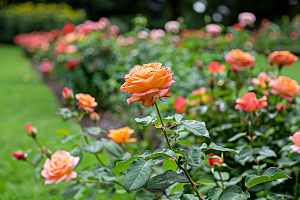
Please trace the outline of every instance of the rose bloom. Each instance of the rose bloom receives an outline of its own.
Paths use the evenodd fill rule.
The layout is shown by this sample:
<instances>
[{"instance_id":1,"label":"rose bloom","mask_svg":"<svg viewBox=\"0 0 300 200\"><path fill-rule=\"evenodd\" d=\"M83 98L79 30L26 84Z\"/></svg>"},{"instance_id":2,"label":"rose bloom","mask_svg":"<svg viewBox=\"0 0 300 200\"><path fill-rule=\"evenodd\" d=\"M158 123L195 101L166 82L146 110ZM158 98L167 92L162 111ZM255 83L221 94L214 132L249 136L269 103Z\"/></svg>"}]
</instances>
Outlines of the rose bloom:
<instances>
[{"instance_id":1,"label":"rose bloom","mask_svg":"<svg viewBox=\"0 0 300 200\"><path fill-rule=\"evenodd\" d=\"M95 98L91 97L89 94L78 93L80 94L76 94L76 96L75 96L78 101L78 103L79 107L87 111L93 112L94 110L93 106L94 107L97 106L97 102L95 102Z\"/></svg>"},{"instance_id":2,"label":"rose bloom","mask_svg":"<svg viewBox=\"0 0 300 200\"><path fill-rule=\"evenodd\" d=\"M196 60L195 65L196 63L197 67L202 68L203 66L203 65L202 61L198 60Z\"/></svg>"},{"instance_id":3,"label":"rose bloom","mask_svg":"<svg viewBox=\"0 0 300 200\"><path fill-rule=\"evenodd\" d=\"M12 157L13 156L18 160L26 160L25 156L24 156L23 152L19 151L13 151L12 153Z\"/></svg>"},{"instance_id":4,"label":"rose bloom","mask_svg":"<svg viewBox=\"0 0 300 200\"><path fill-rule=\"evenodd\" d=\"M172 78L174 73L170 73L171 68L167 67L163 67L161 63L149 63L139 67L132 70L129 74L125 75L125 82L120 88L122 92L127 92L134 95L126 100L128 104L132 102L141 101L143 106L148 107L155 105L155 98L170 97L172 93L168 88L175 82Z\"/></svg>"},{"instance_id":5,"label":"rose bloom","mask_svg":"<svg viewBox=\"0 0 300 200\"><path fill-rule=\"evenodd\" d=\"M294 152L300 153L300 130L296 132L295 131L294 135L289 137L289 139L291 139L294 143L294 145L291 145L290 148L292 149L291 152L291 153Z\"/></svg>"},{"instance_id":6,"label":"rose bloom","mask_svg":"<svg viewBox=\"0 0 300 200\"><path fill-rule=\"evenodd\" d=\"M66 87L64 87L62 91L62 94L65 100L70 101L68 100L73 100L74 99L74 95L73 91Z\"/></svg>"},{"instance_id":7,"label":"rose bloom","mask_svg":"<svg viewBox=\"0 0 300 200\"><path fill-rule=\"evenodd\" d=\"M160 29L153 29L152 31L151 29L150 35L149 33L150 38L155 40L161 37L165 36L165 34L164 30Z\"/></svg>"},{"instance_id":8,"label":"rose bloom","mask_svg":"<svg viewBox=\"0 0 300 200\"><path fill-rule=\"evenodd\" d=\"M91 120L95 123L100 120L100 117L98 113L94 112L91 112L93 113L89 113L91 114L89 115Z\"/></svg>"},{"instance_id":9,"label":"rose bloom","mask_svg":"<svg viewBox=\"0 0 300 200\"><path fill-rule=\"evenodd\" d=\"M214 61L210 63L207 67L209 72L212 73L219 74L223 72L226 68L225 65L219 65L221 64L217 61Z\"/></svg>"},{"instance_id":10,"label":"rose bloom","mask_svg":"<svg viewBox=\"0 0 300 200\"><path fill-rule=\"evenodd\" d=\"M44 58L44 60L43 58L40 66L40 70L41 72L46 74L51 72L53 69L53 62L46 58Z\"/></svg>"},{"instance_id":11,"label":"rose bloom","mask_svg":"<svg viewBox=\"0 0 300 200\"><path fill-rule=\"evenodd\" d=\"M252 82L255 86L259 86L265 89L265 87L266 89L268 85L266 84L270 81L270 77L269 77L266 72L261 72L258 76L257 78L253 78L252 81Z\"/></svg>"},{"instance_id":12,"label":"rose bloom","mask_svg":"<svg viewBox=\"0 0 300 200\"><path fill-rule=\"evenodd\" d=\"M239 21L242 26L250 25L254 23L256 19L255 15L253 13L247 12L242 12L244 13L240 13L238 17Z\"/></svg>"},{"instance_id":13,"label":"rose bloom","mask_svg":"<svg viewBox=\"0 0 300 200\"><path fill-rule=\"evenodd\" d=\"M179 31L179 26L180 26L179 22L175 21L170 21L166 23L164 27L166 31L176 33L180 32Z\"/></svg>"},{"instance_id":14,"label":"rose bloom","mask_svg":"<svg viewBox=\"0 0 300 200\"><path fill-rule=\"evenodd\" d=\"M77 47L74 45L67 45L65 49L65 53L70 54L76 53L77 51Z\"/></svg>"},{"instance_id":15,"label":"rose bloom","mask_svg":"<svg viewBox=\"0 0 300 200\"><path fill-rule=\"evenodd\" d=\"M218 25L214 24L209 24L205 26L205 29L207 33L214 35L220 34L222 32L222 28Z\"/></svg>"},{"instance_id":16,"label":"rose bloom","mask_svg":"<svg viewBox=\"0 0 300 200\"><path fill-rule=\"evenodd\" d=\"M299 87L298 82L290 78L284 76L280 76L276 79L273 79L269 84L270 87L274 87L273 88L271 91L272 94L277 94L282 98L287 99L285 100L291 101L293 100L292 97L297 94L299 93Z\"/></svg>"},{"instance_id":17,"label":"rose bloom","mask_svg":"<svg viewBox=\"0 0 300 200\"><path fill-rule=\"evenodd\" d=\"M268 60L269 60L271 64L276 64L280 66L282 66L282 65L287 67L290 68L293 63L298 60L298 57L288 51L275 51L269 55Z\"/></svg>"},{"instance_id":18,"label":"rose bloom","mask_svg":"<svg viewBox=\"0 0 300 200\"><path fill-rule=\"evenodd\" d=\"M285 109L285 105L283 103L279 103L277 106L277 110L280 112L281 112Z\"/></svg>"},{"instance_id":19,"label":"rose bloom","mask_svg":"<svg viewBox=\"0 0 300 200\"><path fill-rule=\"evenodd\" d=\"M65 65L67 69L71 69L77 66L78 64L79 66L79 61L75 58L70 59L72 60L67 61Z\"/></svg>"},{"instance_id":20,"label":"rose bloom","mask_svg":"<svg viewBox=\"0 0 300 200\"><path fill-rule=\"evenodd\" d=\"M215 155L212 153L210 153L209 156L218 157L216 158L208 158L208 165L213 168L215 166L213 165L217 165L221 166L223 162L223 159L219 156Z\"/></svg>"},{"instance_id":21,"label":"rose bloom","mask_svg":"<svg viewBox=\"0 0 300 200\"><path fill-rule=\"evenodd\" d=\"M176 110L176 113L179 114L180 114L186 111L189 101L187 98L181 97L176 97L174 101L174 106Z\"/></svg>"},{"instance_id":22,"label":"rose bloom","mask_svg":"<svg viewBox=\"0 0 300 200\"><path fill-rule=\"evenodd\" d=\"M242 24L236 23L232 25L234 29L238 31L241 31L245 28L241 25Z\"/></svg>"},{"instance_id":23,"label":"rose bloom","mask_svg":"<svg viewBox=\"0 0 300 200\"><path fill-rule=\"evenodd\" d=\"M28 134L31 136L37 134L38 133L36 128L35 128L29 123L28 122L25 126L26 129Z\"/></svg>"},{"instance_id":24,"label":"rose bloom","mask_svg":"<svg viewBox=\"0 0 300 200\"><path fill-rule=\"evenodd\" d=\"M226 62L228 62L231 66L233 70L237 70L242 71L247 67L253 67L255 59L254 57L249 54L251 53L245 52L241 51L243 50L238 49L234 49L230 51L225 57Z\"/></svg>"},{"instance_id":25,"label":"rose bloom","mask_svg":"<svg viewBox=\"0 0 300 200\"><path fill-rule=\"evenodd\" d=\"M74 157L68 152L62 150L58 150L53 154L51 155L51 159L48 158L43 166L44 169L42 170L41 174L45 179L45 184L50 184L54 182L57 184L62 181L68 182L70 179L78 177L77 176L77 172L71 170L78 164L80 158L78 157Z\"/></svg>"},{"instance_id":26,"label":"rose bloom","mask_svg":"<svg viewBox=\"0 0 300 200\"><path fill-rule=\"evenodd\" d=\"M142 31L138 32L138 38L140 39L144 39L148 37L148 33L145 31Z\"/></svg>"},{"instance_id":27,"label":"rose bloom","mask_svg":"<svg viewBox=\"0 0 300 200\"><path fill-rule=\"evenodd\" d=\"M193 95L191 96L200 95L201 95L201 97L193 100L190 102L192 106L193 105L194 105L200 102L201 100L203 103L207 103L208 101L208 95L204 94L206 93L206 88L204 87L201 88L197 90L194 90L191 94Z\"/></svg>"},{"instance_id":28,"label":"rose bloom","mask_svg":"<svg viewBox=\"0 0 300 200\"><path fill-rule=\"evenodd\" d=\"M117 129L113 129L109 131L108 138L110 138L115 142L120 144L121 143L130 143L135 142L138 140L135 138L130 138L131 134L135 133L134 132L134 130L129 128L130 127L122 127L124 128Z\"/></svg>"},{"instance_id":29,"label":"rose bloom","mask_svg":"<svg viewBox=\"0 0 300 200\"><path fill-rule=\"evenodd\" d=\"M68 23L62 28L61 32L63 32L61 33L65 35L66 34L74 31L75 27L75 25L70 23Z\"/></svg>"},{"instance_id":30,"label":"rose bloom","mask_svg":"<svg viewBox=\"0 0 300 200\"><path fill-rule=\"evenodd\" d=\"M266 98L268 97L264 96L260 99L257 99L255 93L253 92L248 92L243 95L242 99L238 98L236 101L237 105L235 107L236 110L243 110L247 112L252 112L260 109L267 106L268 104L268 103L264 101L268 99Z\"/></svg>"}]
</instances>

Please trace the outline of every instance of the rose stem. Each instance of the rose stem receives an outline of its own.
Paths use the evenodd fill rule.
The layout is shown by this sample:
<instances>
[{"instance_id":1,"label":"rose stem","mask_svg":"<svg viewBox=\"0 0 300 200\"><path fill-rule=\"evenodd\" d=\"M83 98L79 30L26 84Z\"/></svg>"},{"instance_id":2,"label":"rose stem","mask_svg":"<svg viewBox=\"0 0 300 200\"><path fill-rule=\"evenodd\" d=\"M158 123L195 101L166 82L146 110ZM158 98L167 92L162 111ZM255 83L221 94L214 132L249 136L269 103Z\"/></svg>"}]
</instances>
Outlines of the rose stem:
<instances>
[{"instance_id":1,"label":"rose stem","mask_svg":"<svg viewBox=\"0 0 300 200\"><path fill-rule=\"evenodd\" d=\"M181 170L183 170L190 183L195 191L199 199L199 200L203 200L203 199L197 189L194 183L187 170L180 166L180 165L175 159L175 161ZM165 138L167 142L170 149L172 150L172 146L171 146L166 132L164 123L159 110L157 104L157 102L155 102L155 106L161 121L163 128L162 126L162 130L165 136Z\"/></svg>"}]
</instances>

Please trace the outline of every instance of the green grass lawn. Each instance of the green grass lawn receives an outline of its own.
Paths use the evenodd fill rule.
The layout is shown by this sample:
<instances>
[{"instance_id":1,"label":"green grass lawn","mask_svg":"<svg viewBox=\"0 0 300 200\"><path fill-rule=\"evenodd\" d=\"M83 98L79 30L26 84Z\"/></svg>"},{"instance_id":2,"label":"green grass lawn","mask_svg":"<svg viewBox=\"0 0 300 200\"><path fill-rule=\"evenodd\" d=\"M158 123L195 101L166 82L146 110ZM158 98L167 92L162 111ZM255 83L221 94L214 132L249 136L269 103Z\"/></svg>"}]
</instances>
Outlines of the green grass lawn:
<instances>
[{"instance_id":1,"label":"green grass lawn","mask_svg":"<svg viewBox=\"0 0 300 200\"><path fill-rule=\"evenodd\" d=\"M80 127L72 121L65 122L60 117L55 115L55 111L59 106L52 91L46 86L32 69L30 61L23 57L19 48L12 45L0 45L0 46L0 125L1 134L0 139L0 155L1 159L0 164L0 199L7 200L15 200L53 199L60 199L60 195L46 197L47 192L55 188L63 189L67 184L61 182L58 186L54 184L46 186L41 182L36 181L34 174L34 168L22 161L17 161L11 156L11 152L17 150L33 146L35 147L35 143L27 134L24 127L25 123L33 123L31 124L39 129L38 137L41 142L45 141L49 141L48 147L53 150L60 149L69 150L74 143L60 144L61 136L54 132L55 129L69 129L70 133L75 133L79 131ZM282 73L300 82L300 60L290 70L285 68ZM80 167L83 167L85 163L93 162L92 157L85 156L83 163ZM265 60L261 55L257 60L257 65L264 66ZM114 199L128 199L128 194L116 195ZM101 200L108 199L105 194L98 194L97 200L101 195Z\"/></svg>"},{"instance_id":2,"label":"green grass lawn","mask_svg":"<svg viewBox=\"0 0 300 200\"><path fill-rule=\"evenodd\" d=\"M55 115L56 109L60 107L53 93L42 81L36 73L32 70L31 63L22 54L20 49L17 46L0 44L0 128L1 132L0 139L0 190L1 200L34 200L47 199L52 200L57 199L61 199L60 194L58 195L47 197L47 193L56 188L61 190L68 184L63 182L58 185L53 184L45 186L42 182L37 181L34 176L34 168L25 162L16 160L11 156L11 152L29 147L36 147L35 142L28 136L24 127L26 123L30 123L38 129L38 139L42 142L50 142L46 145L53 151L60 149L69 151L72 145L72 141L66 144L60 144L61 136L54 132L55 129L69 129L70 133L76 133L80 131L80 127L73 121L63 121L60 116ZM79 168L80 169L88 163L94 162L94 157L85 156ZM116 195L114 199L128 199L128 194ZM103 200L108 199L105 194L98 194L97 199L101 196Z\"/></svg>"}]
</instances>

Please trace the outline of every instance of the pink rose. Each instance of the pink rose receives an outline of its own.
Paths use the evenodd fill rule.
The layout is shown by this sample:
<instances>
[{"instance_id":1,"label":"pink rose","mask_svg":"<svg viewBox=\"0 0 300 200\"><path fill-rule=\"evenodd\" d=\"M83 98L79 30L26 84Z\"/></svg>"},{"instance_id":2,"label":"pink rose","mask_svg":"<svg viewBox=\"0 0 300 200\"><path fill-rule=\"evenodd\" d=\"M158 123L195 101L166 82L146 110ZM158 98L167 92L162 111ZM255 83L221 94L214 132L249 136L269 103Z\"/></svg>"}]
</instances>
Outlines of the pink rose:
<instances>
[{"instance_id":1,"label":"pink rose","mask_svg":"<svg viewBox=\"0 0 300 200\"><path fill-rule=\"evenodd\" d=\"M45 73L50 73L53 69L53 62L46 58L44 58L44 60L43 58L40 66L40 70L41 72L47 74Z\"/></svg>"},{"instance_id":2,"label":"pink rose","mask_svg":"<svg viewBox=\"0 0 300 200\"><path fill-rule=\"evenodd\" d=\"M244 13L240 13L238 17L239 21L239 23L243 26L250 25L254 23L256 19L255 15L253 13L247 12L242 12Z\"/></svg>"},{"instance_id":3,"label":"pink rose","mask_svg":"<svg viewBox=\"0 0 300 200\"><path fill-rule=\"evenodd\" d=\"M179 22L175 21L170 21L166 23L164 27L167 32L169 32L178 33L179 31L179 26L180 26Z\"/></svg>"},{"instance_id":4,"label":"pink rose","mask_svg":"<svg viewBox=\"0 0 300 200\"><path fill-rule=\"evenodd\" d=\"M268 97L264 96L260 99L257 99L255 93L253 92L248 92L243 95L242 99L238 98L236 101L237 105L235 107L236 110L243 110L247 112L252 112L260 109L267 106L268 104L268 103L264 101L268 99L266 98Z\"/></svg>"},{"instance_id":5,"label":"pink rose","mask_svg":"<svg viewBox=\"0 0 300 200\"><path fill-rule=\"evenodd\" d=\"M205 26L205 29L207 33L214 35L220 34L222 32L222 28L218 25L214 24L209 24Z\"/></svg>"},{"instance_id":6,"label":"pink rose","mask_svg":"<svg viewBox=\"0 0 300 200\"><path fill-rule=\"evenodd\" d=\"M179 114L180 114L186 111L189 101L187 98L181 97L176 97L174 102L174 106L176 110L176 113Z\"/></svg>"},{"instance_id":7,"label":"pink rose","mask_svg":"<svg viewBox=\"0 0 300 200\"><path fill-rule=\"evenodd\" d=\"M289 137L289 139L291 139L294 143L295 144L290 146L291 150L290 152L293 153L291 152L295 152L300 153L300 130L296 132L295 131L294 135Z\"/></svg>"},{"instance_id":8,"label":"pink rose","mask_svg":"<svg viewBox=\"0 0 300 200\"><path fill-rule=\"evenodd\" d=\"M153 29L150 33L149 35L151 39L155 39L154 40L159 38L165 36L165 34L164 30L160 29Z\"/></svg>"},{"instance_id":9,"label":"pink rose","mask_svg":"<svg viewBox=\"0 0 300 200\"><path fill-rule=\"evenodd\" d=\"M78 157L74 157L68 152L61 150L59 150L55 152L55 153L51 155L51 159L48 158L43 166L44 169L42 170L41 174L45 179L45 184L50 184L54 182L57 184L62 181L68 182L70 179L75 178L77 177L77 173L74 171L72 171L73 168L77 166L78 163L80 158Z\"/></svg>"}]
</instances>

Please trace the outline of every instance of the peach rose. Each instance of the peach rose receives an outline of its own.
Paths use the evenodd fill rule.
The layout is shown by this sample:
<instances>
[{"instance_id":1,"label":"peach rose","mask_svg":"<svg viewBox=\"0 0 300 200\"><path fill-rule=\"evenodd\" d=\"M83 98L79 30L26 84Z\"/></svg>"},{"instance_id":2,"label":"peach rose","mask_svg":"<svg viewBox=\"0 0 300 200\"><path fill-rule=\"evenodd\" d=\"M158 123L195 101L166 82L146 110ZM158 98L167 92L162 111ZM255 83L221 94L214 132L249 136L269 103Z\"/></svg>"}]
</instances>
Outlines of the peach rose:
<instances>
[{"instance_id":1,"label":"peach rose","mask_svg":"<svg viewBox=\"0 0 300 200\"><path fill-rule=\"evenodd\" d=\"M125 75L125 82L120 88L122 92L127 92L134 95L126 100L128 104L132 102L141 101L143 106L148 107L155 105L155 98L170 97L172 93L168 88L175 82L172 78L173 74L174 73L170 73L171 68L167 67L163 67L161 63L149 63L139 67L132 70L129 74Z\"/></svg>"},{"instance_id":2,"label":"peach rose","mask_svg":"<svg viewBox=\"0 0 300 200\"><path fill-rule=\"evenodd\" d=\"M268 85L266 84L270 81L270 77L269 77L266 72L261 72L258 76L257 78L253 78L252 81L252 82L255 86L259 86L265 89L265 87L266 89Z\"/></svg>"},{"instance_id":3,"label":"peach rose","mask_svg":"<svg viewBox=\"0 0 300 200\"><path fill-rule=\"evenodd\" d=\"M176 97L174 102L174 106L176 110L176 113L179 114L180 114L186 111L189 101L187 98L181 97Z\"/></svg>"},{"instance_id":4,"label":"peach rose","mask_svg":"<svg viewBox=\"0 0 300 200\"><path fill-rule=\"evenodd\" d=\"M223 159L219 156L215 155L212 153L210 153L209 156L218 157L216 158L208 158L208 165L213 168L215 164L221 166L223 162Z\"/></svg>"},{"instance_id":5,"label":"peach rose","mask_svg":"<svg viewBox=\"0 0 300 200\"><path fill-rule=\"evenodd\" d=\"M268 60L269 60L271 64L276 64L280 66L285 66L289 68L290 68L293 63L298 60L298 57L288 51L275 51L268 56Z\"/></svg>"},{"instance_id":6,"label":"peach rose","mask_svg":"<svg viewBox=\"0 0 300 200\"><path fill-rule=\"evenodd\" d=\"M129 128L130 127L122 127L124 128L117 129L113 129L109 131L108 138L110 138L115 142L120 144L121 143L130 143L135 142L138 140L135 138L130 138L131 134L135 133L134 132L134 130Z\"/></svg>"},{"instance_id":7,"label":"peach rose","mask_svg":"<svg viewBox=\"0 0 300 200\"><path fill-rule=\"evenodd\" d=\"M232 69L235 70L243 71L246 67L253 67L255 59L254 57L249 54L251 53L245 52L241 51L243 50L238 49L234 49L230 51L225 57L226 62L228 62L231 66Z\"/></svg>"},{"instance_id":8,"label":"peach rose","mask_svg":"<svg viewBox=\"0 0 300 200\"><path fill-rule=\"evenodd\" d=\"M291 153L294 152L300 153L300 130L296 132L293 134L294 135L289 137L294 143L294 145L291 145L290 148L292 149L291 152Z\"/></svg>"},{"instance_id":9,"label":"peach rose","mask_svg":"<svg viewBox=\"0 0 300 200\"><path fill-rule=\"evenodd\" d=\"M217 61L214 61L210 63L207 67L209 72L212 73L219 74L223 72L226 68L225 65L219 65L221 64Z\"/></svg>"},{"instance_id":10,"label":"peach rose","mask_svg":"<svg viewBox=\"0 0 300 200\"><path fill-rule=\"evenodd\" d=\"M25 126L25 127L27 131L28 135L32 136L37 134L38 133L37 129L33 127L30 123L27 123Z\"/></svg>"},{"instance_id":11,"label":"peach rose","mask_svg":"<svg viewBox=\"0 0 300 200\"><path fill-rule=\"evenodd\" d=\"M252 112L260 109L267 106L268 104L268 103L264 101L268 99L266 98L268 97L264 96L260 99L257 99L255 93L253 92L248 92L243 95L242 99L238 98L236 101L237 105L235 107L236 110L243 110L247 112Z\"/></svg>"},{"instance_id":12,"label":"peach rose","mask_svg":"<svg viewBox=\"0 0 300 200\"><path fill-rule=\"evenodd\" d=\"M87 111L93 112L94 110L93 106L94 107L97 106L97 102L95 102L95 98L92 97L88 94L78 93L80 94L76 94L76 98L78 101L78 106Z\"/></svg>"},{"instance_id":13,"label":"peach rose","mask_svg":"<svg viewBox=\"0 0 300 200\"><path fill-rule=\"evenodd\" d=\"M206 93L206 88L204 87L201 88L197 90L194 90L191 94L193 95L191 96L200 95L201 95L201 98L198 98L191 101L191 105L194 105L200 102L201 100L203 103L207 103L208 101L208 95L204 94Z\"/></svg>"},{"instance_id":14,"label":"peach rose","mask_svg":"<svg viewBox=\"0 0 300 200\"><path fill-rule=\"evenodd\" d=\"M290 78L284 76L280 76L276 79L273 79L269 84L270 87L274 87L273 88L271 91L272 94L277 94L282 98L289 100L287 101L291 101L293 100L292 97L293 96L299 93L299 86L297 82L298 81L293 80Z\"/></svg>"},{"instance_id":15,"label":"peach rose","mask_svg":"<svg viewBox=\"0 0 300 200\"><path fill-rule=\"evenodd\" d=\"M100 117L98 113L94 112L91 112L93 113L89 113L91 114L89 115L91 120L95 123L100 120Z\"/></svg>"},{"instance_id":16,"label":"peach rose","mask_svg":"<svg viewBox=\"0 0 300 200\"><path fill-rule=\"evenodd\" d=\"M42 170L41 174L45 179L45 184L50 184L54 182L57 184L62 181L68 182L70 179L75 178L77 177L77 173L74 171L72 171L73 168L77 166L78 163L80 158L78 157L74 157L68 152L63 150L59 150L55 152L55 153L51 155L51 159L48 158L43 166L44 169Z\"/></svg>"}]
</instances>

